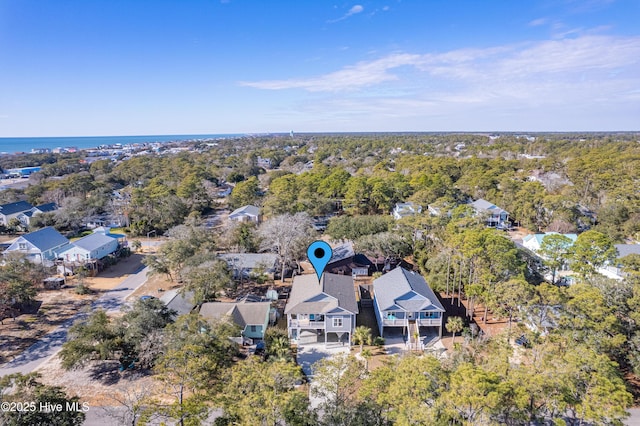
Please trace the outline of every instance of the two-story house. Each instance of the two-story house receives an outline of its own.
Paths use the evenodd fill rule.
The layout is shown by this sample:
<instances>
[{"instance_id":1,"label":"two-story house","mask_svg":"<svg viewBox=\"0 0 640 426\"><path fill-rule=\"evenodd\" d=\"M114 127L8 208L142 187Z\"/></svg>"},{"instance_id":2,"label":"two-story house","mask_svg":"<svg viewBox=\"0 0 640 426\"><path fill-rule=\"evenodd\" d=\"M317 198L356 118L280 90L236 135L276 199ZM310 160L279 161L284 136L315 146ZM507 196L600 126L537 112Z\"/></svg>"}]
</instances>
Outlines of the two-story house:
<instances>
[{"instance_id":1,"label":"two-story house","mask_svg":"<svg viewBox=\"0 0 640 426\"><path fill-rule=\"evenodd\" d=\"M0 224L1 224L7 227L11 219L16 218L23 213L27 212L33 209L33 205L25 201L16 202L0 205Z\"/></svg>"},{"instance_id":2,"label":"two-story house","mask_svg":"<svg viewBox=\"0 0 640 426\"><path fill-rule=\"evenodd\" d=\"M413 341L418 334L418 341L422 341L421 337L425 331L424 327L438 327L438 335L442 337L443 314L445 310L438 298L420 274L400 267L394 269L373 281L374 297L374 309L378 324L380 336L384 336L385 329L391 328L399 328Z\"/></svg>"},{"instance_id":3,"label":"two-story house","mask_svg":"<svg viewBox=\"0 0 640 426\"><path fill-rule=\"evenodd\" d=\"M348 275L343 275L324 273L319 281L315 274L298 275L294 279L289 299L284 312L287 317L288 334L290 338L300 344L311 341L324 341L325 345L329 342L339 342L351 344L351 337L356 325L356 317L358 310L353 278Z\"/></svg>"},{"instance_id":4,"label":"two-story house","mask_svg":"<svg viewBox=\"0 0 640 426\"><path fill-rule=\"evenodd\" d=\"M23 253L27 259L34 263L52 264L57 252L70 244L69 240L52 227L46 227L37 231L20 236L5 250L5 254L13 252Z\"/></svg>"},{"instance_id":5,"label":"two-story house","mask_svg":"<svg viewBox=\"0 0 640 426\"><path fill-rule=\"evenodd\" d=\"M483 199L478 199L470 204L476 213L484 218L487 226L507 229L508 225L509 213L501 208Z\"/></svg>"},{"instance_id":6,"label":"two-story house","mask_svg":"<svg viewBox=\"0 0 640 426\"><path fill-rule=\"evenodd\" d=\"M33 207L29 210L21 213L16 217L23 225L27 227L31 225L31 220L33 217L43 213L48 213L56 211L58 208L57 204L52 202L53 203L48 203Z\"/></svg>"}]
</instances>

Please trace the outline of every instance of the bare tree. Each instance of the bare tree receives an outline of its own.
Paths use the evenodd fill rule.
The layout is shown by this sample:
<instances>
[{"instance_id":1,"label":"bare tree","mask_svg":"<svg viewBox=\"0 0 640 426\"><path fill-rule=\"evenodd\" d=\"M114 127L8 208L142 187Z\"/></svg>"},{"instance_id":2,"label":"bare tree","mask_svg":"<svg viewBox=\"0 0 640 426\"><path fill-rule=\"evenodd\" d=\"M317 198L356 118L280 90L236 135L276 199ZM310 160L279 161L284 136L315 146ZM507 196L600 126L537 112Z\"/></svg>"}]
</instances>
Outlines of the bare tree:
<instances>
[{"instance_id":1,"label":"bare tree","mask_svg":"<svg viewBox=\"0 0 640 426\"><path fill-rule=\"evenodd\" d=\"M125 386L115 390L109 397L114 406L102 407L106 415L116 420L118 424L136 426L144 413L145 407L145 402L151 395L151 389L148 387L131 385Z\"/></svg>"},{"instance_id":2,"label":"bare tree","mask_svg":"<svg viewBox=\"0 0 640 426\"><path fill-rule=\"evenodd\" d=\"M264 222L260 227L259 234L262 239L261 249L275 251L279 256L282 263L281 279L284 283L285 265L288 260L299 260L304 256L308 244L313 241L315 232L311 217L306 213L302 212L294 215L286 214L276 216Z\"/></svg>"}]
</instances>

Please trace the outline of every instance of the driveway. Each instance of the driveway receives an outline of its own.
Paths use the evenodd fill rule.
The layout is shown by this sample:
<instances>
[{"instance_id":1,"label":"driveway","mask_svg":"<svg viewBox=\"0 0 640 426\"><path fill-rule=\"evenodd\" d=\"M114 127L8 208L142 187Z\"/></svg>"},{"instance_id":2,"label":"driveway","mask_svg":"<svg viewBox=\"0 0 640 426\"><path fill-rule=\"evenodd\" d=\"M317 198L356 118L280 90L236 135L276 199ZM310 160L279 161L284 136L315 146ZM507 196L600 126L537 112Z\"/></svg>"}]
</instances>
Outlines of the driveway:
<instances>
[{"instance_id":1,"label":"driveway","mask_svg":"<svg viewBox=\"0 0 640 426\"><path fill-rule=\"evenodd\" d=\"M35 370L48 359L59 351L64 343L67 339L68 330L76 320L86 318L87 313L83 312L79 312L60 326L46 335L13 360L1 366L0 367L0 376L16 373L26 374ZM91 311L98 309L103 309L109 312L119 311L125 300L136 289L145 282L148 268L142 266L139 270L125 279L116 287L109 291L91 304Z\"/></svg>"},{"instance_id":2,"label":"driveway","mask_svg":"<svg viewBox=\"0 0 640 426\"><path fill-rule=\"evenodd\" d=\"M341 353L349 354L349 346L344 346L339 343L328 343L325 347L325 343L311 343L298 346L297 357L297 361L310 381L310 388L309 397L311 407L316 408L324 401L320 398L314 396L313 388L315 386L313 378L313 364L318 361Z\"/></svg>"},{"instance_id":3,"label":"driveway","mask_svg":"<svg viewBox=\"0 0 640 426\"><path fill-rule=\"evenodd\" d=\"M339 343L328 343L326 347L324 343L311 343L298 346L297 359L297 363L302 367L303 371L308 378L312 380L313 374L312 367L314 363L322 359L341 353L349 353L349 346L344 346Z\"/></svg>"}]
</instances>

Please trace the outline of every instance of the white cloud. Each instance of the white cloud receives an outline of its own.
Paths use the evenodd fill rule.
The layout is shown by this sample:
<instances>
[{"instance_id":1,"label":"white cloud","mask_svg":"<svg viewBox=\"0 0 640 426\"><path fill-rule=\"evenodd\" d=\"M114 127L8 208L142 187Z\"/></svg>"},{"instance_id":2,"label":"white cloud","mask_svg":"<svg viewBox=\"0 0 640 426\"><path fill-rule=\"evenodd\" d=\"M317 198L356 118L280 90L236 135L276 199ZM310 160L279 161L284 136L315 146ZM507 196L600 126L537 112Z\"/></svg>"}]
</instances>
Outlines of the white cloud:
<instances>
[{"instance_id":1,"label":"white cloud","mask_svg":"<svg viewBox=\"0 0 640 426\"><path fill-rule=\"evenodd\" d=\"M328 23L335 23L346 19L353 15L359 14L360 13L364 11L364 7L361 5L353 5L344 15L337 19L328 21Z\"/></svg>"},{"instance_id":2,"label":"white cloud","mask_svg":"<svg viewBox=\"0 0 640 426\"><path fill-rule=\"evenodd\" d=\"M349 16L360 13L364 10L364 7L360 5L355 5L347 12L346 16Z\"/></svg>"},{"instance_id":3,"label":"white cloud","mask_svg":"<svg viewBox=\"0 0 640 426\"><path fill-rule=\"evenodd\" d=\"M396 53L369 62L360 62L326 74L308 78L246 82L240 85L263 89L274 90L301 88L311 92L334 92L346 90L353 91L392 81L399 81L403 84L410 85L435 78L445 81L469 84L493 82L518 81L524 84L533 83L541 79L563 81L579 75L595 83L604 77L599 71L627 68L640 80L640 75L631 67L640 63L640 37L616 37L591 35L572 39L554 40L481 49L460 49L438 54L420 54ZM418 71L418 80L404 80L393 70L407 65Z\"/></svg>"},{"instance_id":4,"label":"white cloud","mask_svg":"<svg viewBox=\"0 0 640 426\"><path fill-rule=\"evenodd\" d=\"M413 65L420 60L420 55L402 54L395 54L370 62L362 62L325 75L306 79L276 80L252 82L241 82L240 85L269 90L302 88L311 92L326 92L351 91L397 79L397 76L387 71L405 65Z\"/></svg>"},{"instance_id":5,"label":"white cloud","mask_svg":"<svg viewBox=\"0 0 640 426\"><path fill-rule=\"evenodd\" d=\"M302 97L292 109L305 112L323 122L344 122L346 126L365 121L390 129L402 130L413 122L425 123L422 129L506 129L505 120L512 129L521 128L540 130L584 129L603 130L625 127L629 129L640 112L638 101L640 82L640 37L619 37L600 35L585 35L574 38L525 43L481 49L461 49L440 53L395 53L375 60L360 62L332 72L312 77L241 83L246 86L268 90L301 89L314 94L312 98Z\"/></svg>"},{"instance_id":6,"label":"white cloud","mask_svg":"<svg viewBox=\"0 0 640 426\"><path fill-rule=\"evenodd\" d=\"M528 23L529 26L534 27L540 26L544 25L548 23L548 19L546 18L540 18L533 20Z\"/></svg>"}]
</instances>

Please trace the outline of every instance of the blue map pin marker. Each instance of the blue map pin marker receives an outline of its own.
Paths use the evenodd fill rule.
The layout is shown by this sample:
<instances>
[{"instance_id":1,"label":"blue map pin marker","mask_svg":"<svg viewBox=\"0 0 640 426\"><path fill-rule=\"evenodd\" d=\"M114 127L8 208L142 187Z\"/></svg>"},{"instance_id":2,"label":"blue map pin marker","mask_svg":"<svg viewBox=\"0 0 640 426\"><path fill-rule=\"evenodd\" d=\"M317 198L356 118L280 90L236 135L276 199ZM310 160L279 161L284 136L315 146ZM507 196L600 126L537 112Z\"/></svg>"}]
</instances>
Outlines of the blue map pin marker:
<instances>
[{"instance_id":1,"label":"blue map pin marker","mask_svg":"<svg viewBox=\"0 0 640 426\"><path fill-rule=\"evenodd\" d=\"M325 268L330 260L333 254L332 250L329 244L324 241L317 240L310 244L307 250L307 255L309 260L314 268L319 281Z\"/></svg>"}]
</instances>

